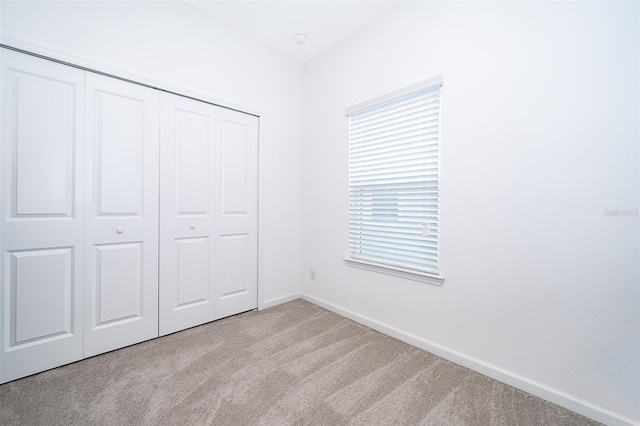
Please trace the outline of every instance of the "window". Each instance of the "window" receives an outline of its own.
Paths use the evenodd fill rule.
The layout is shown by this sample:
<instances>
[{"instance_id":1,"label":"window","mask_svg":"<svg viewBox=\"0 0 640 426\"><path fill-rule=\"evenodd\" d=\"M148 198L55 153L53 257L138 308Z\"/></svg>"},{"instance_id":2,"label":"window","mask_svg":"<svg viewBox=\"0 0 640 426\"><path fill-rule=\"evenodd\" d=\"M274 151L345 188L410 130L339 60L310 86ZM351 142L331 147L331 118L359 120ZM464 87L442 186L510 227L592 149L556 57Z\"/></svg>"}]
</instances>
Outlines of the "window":
<instances>
[{"instance_id":1,"label":"window","mask_svg":"<svg viewBox=\"0 0 640 426\"><path fill-rule=\"evenodd\" d=\"M347 260L350 265L438 284L442 282L439 269L439 193L440 157L440 94L443 78L438 77L392 94L347 109L349 119L349 182L350 186L349 239L350 256Z\"/></svg>"}]
</instances>

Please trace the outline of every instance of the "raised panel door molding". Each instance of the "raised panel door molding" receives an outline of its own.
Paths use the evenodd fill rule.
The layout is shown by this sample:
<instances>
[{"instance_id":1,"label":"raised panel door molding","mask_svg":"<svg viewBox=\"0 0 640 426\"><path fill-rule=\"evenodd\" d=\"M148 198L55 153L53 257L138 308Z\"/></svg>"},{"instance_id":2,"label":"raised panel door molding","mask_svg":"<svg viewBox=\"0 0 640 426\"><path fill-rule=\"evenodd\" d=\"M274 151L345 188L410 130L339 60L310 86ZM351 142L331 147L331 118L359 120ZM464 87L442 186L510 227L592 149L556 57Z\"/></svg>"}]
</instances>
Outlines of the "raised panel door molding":
<instances>
[{"instance_id":1,"label":"raised panel door molding","mask_svg":"<svg viewBox=\"0 0 640 426\"><path fill-rule=\"evenodd\" d=\"M249 181L248 167L251 160L250 155L251 143L256 144L251 139L251 129L250 124L241 121L239 122L226 118L220 120L220 165L221 211L222 215L235 214L246 214L249 203L248 197L255 197L256 193L250 193L254 186Z\"/></svg>"},{"instance_id":2,"label":"raised panel door molding","mask_svg":"<svg viewBox=\"0 0 640 426\"><path fill-rule=\"evenodd\" d=\"M247 264L249 252L249 235L244 234L238 235L227 235L221 236L221 283L220 298L223 299L240 295L245 294L250 291L251 277L247 276Z\"/></svg>"},{"instance_id":3,"label":"raised panel door molding","mask_svg":"<svg viewBox=\"0 0 640 426\"><path fill-rule=\"evenodd\" d=\"M193 215L210 215L211 191L211 152L213 148L211 142L214 130L210 115L184 109L175 108L175 146L176 216Z\"/></svg>"},{"instance_id":4,"label":"raised panel door molding","mask_svg":"<svg viewBox=\"0 0 640 426\"><path fill-rule=\"evenodd\" d=\"M42 217L73 217L75 192L74 175L75 162L74 153L77 142L75 135L75 106L76 87L74 82L66 81L51 76L35 74L11 67L6 78L11 80L10 102L12 107L13 131L10 137L12 171L11 175L12 217L17 218ZM46 135L41 131L46 128Z\"/></svg>"},{"instance_id":5,"label":"raised panel door molding","mask_svg":"<svg viewBox=\"0 0 640 426\"><path fill-rule=\"evenodd\" d=\"M5 348L10 351L22 345L37 344L49 340L74 335L73 309L74 282L73 275L74 251L72 247L53 248L13 251L7 251L6 256L9 288L5 305L5 322L8 326L8 332L5 337Z\"/></svg>"},{"instance_id":6,"label":"raised panel door molding","mask_svg":"<svg viewBox=\"0 0 640 426\"><path fill-rule=\"evenodd\" d=\"M212 303L209 281L210 273L210 264L211 254L209 237L197 237L193 238L179 238L174 240L176 245L177 269L177 284L175 295L176 300L174 302L176 310L187 309L195 305L199 305L208 303Z\"/></svg>"},{"instance_id":7,"label":"raised panel door molding","mask_svg":"<svg viewBox=\"0 0 640 426\"><path fill-rule=\"evenodd\" d=\"M93 137L95 142L94 161L96 165L95 174L95 192L96 212L98 216L143 216L144 174L144 158L145 124L144 115L152 112L147 109L143 99L103 90L94 89L94 120Z\"/></svg>"},{"instance_id":8,"label":"raised panel door molding","mask_svg":"<svg viewBox=\"0 0 640 426\"><path fill-rule=\"evenodd\" d=\"M116 326L120 323L143 319L144 276L143 271L143 243L139 242L131 243L95 245L95 270L96 276L93 282L95 287L91 289L94 297L93 306L93 329Z\"/></svg>"}]
</instances>

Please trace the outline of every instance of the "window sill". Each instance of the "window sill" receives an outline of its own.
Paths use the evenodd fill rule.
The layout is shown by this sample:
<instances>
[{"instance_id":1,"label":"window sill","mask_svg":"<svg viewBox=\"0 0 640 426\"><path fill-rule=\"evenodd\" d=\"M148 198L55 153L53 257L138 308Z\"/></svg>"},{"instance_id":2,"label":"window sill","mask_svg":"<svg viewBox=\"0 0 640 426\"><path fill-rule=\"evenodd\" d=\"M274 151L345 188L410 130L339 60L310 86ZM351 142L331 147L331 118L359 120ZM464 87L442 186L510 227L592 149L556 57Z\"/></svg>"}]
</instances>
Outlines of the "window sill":
<instances>
[{"instance_id":1,"label":"window sill","mask_svg":"<svg viewBox=\"0 0 640 426\"><path fill-rule=\"evenodd\" d=\"M352 258L346 258L342 259L347 263L348 266L394 276L421 282L437 286L441 286L444 280L442 276L394 266L388 265Z\"/></svg>"}]
</instances>

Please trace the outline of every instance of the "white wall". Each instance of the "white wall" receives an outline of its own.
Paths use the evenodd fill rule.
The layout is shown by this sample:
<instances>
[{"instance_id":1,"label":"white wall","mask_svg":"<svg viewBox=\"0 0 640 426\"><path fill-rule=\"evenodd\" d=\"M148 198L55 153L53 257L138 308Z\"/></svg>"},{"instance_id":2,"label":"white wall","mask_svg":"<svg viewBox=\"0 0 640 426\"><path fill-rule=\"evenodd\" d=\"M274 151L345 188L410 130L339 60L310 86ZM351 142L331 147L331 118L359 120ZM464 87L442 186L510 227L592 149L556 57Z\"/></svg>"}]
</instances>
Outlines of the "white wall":
<instances>
[{"instance_id":1,"label":"white wall","mask_svg":"<svg viewBox=\"0 0 640 426\"><path fill-rule=\"evenodd\" d=\"M302 65L177 2L1 2L3 35L84 60L89 61L262 111L265 133L261 138L261 206L263 277L264 288L263 300L267 302L299 292L300 232L300 119Z\"/></svg>"},{"instance_id":2,"label":"white wall","mask_svg":"<svg viewBox=\"0 0 640 426\"><path fill-rule=\"evenodd\" d=\"M606 217L605 210L639 209L639 3L554 2L420 2L402 5L305 66L303 100L302 292L311 299L416 340L445 354L594 417L610 422L640 420L639 217ZM445 285L438 287L348 267L341 259L348 253L348 126L344 108L443 73L442 124L441 262ZM309 280L309 268L317 268L317 280Z\"/></svg>"},{"instance_id":3,"label":"white wall","mask_svg":"<svg viewBox=\"0 0 640 426\"><path fill-rule=\"evenodd\" d=\"M274 300L302 290L307 295L362 318L366 317L448 352L504 372L558 397L560 402L605 420L625 417L639 421L640 368L639 267L638 217L605 217L605 210L639 209L638 60L639 42L638 3L407 3L305 66L302 94L302 66L178 3L1 2L2 34L70 55L264 111L266 125L262 148L264 300ZM441 253L444 287L436 287L347 267L341 259L347 254L347 125L343 108L438 74L444 74ZM309 281L309 267L317 268L317 281Z\"/></svg>"}]
</instances>

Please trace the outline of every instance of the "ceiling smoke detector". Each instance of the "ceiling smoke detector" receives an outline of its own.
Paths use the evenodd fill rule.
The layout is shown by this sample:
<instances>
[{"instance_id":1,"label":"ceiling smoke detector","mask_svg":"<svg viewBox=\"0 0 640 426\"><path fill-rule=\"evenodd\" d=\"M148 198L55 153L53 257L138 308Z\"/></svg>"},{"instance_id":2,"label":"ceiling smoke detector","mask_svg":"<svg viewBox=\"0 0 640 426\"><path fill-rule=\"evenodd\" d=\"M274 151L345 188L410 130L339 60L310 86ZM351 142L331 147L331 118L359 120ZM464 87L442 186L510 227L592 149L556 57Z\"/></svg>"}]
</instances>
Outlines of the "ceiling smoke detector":
<instances>
[{"instance_id":1,"label":"ceiling smoke detector","mask_svg":"<svg viewBox=\"0 0 640 426\"><path fill-rule=\"evenodd\" d=\"M306 35L301 33L299 33L294 36L294 39L297 44L303 45L306 43L306 39L307 39Z\"/></svg>"}]
</instances>

